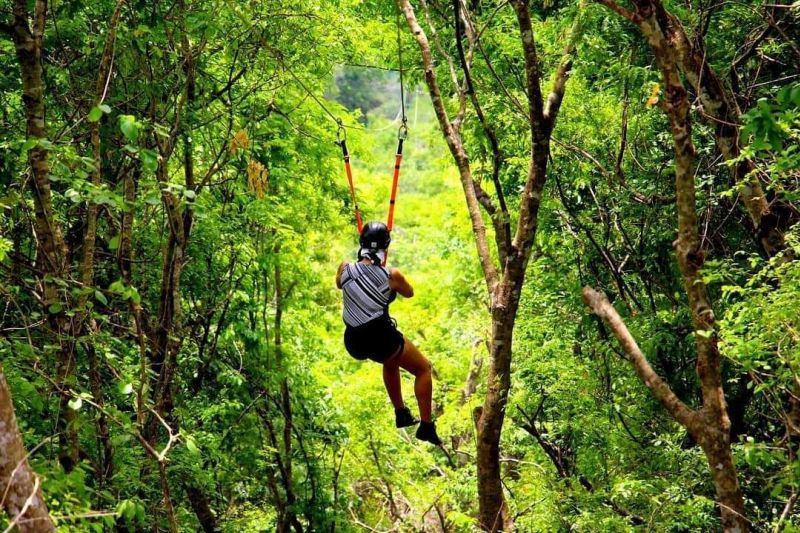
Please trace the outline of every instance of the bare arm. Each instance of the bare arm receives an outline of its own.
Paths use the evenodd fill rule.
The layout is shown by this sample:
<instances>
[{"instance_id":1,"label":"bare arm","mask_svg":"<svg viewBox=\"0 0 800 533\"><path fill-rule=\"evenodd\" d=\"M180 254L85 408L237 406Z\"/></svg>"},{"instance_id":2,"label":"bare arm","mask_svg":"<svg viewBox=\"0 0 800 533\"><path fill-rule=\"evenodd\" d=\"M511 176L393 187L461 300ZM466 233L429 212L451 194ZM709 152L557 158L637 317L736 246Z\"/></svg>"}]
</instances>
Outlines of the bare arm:
<instances>
[{"instance_id":1,"label":"bare arm","mask_svg":"<svg viewBox=\"0 0 800 533\"><path fill-rule=\"evenodd\" d=\"M345 268L347 264L346 262L342 262L339 266L337 270L336 277L336 285L338 289L342 289L341 277Z\"/></svg>"},{"instance_id":2,"label":"bare arm","mask_svg":"<svg viewBox=\"0 0 800 533\"><path fill-rule=\"evenodd\" d=\"M398 269L392 268L390 272L389 281L389 287L401 295L407 298L413 297L414 293L412 286Z\"/></svg>"}]
</instances>

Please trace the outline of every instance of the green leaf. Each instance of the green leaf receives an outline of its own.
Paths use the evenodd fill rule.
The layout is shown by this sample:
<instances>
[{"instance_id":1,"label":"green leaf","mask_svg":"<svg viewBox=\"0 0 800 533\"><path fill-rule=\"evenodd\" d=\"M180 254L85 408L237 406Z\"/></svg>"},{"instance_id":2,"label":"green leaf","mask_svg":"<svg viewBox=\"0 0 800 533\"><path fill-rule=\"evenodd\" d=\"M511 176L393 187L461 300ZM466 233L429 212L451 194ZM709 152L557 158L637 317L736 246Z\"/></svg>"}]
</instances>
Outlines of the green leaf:
<instances>
[{"instance_id":1,"label":"green leaf","mask_svg":"<svg viewBox=\"0 0 800 533\"><path fill-rule=\"evenodd\" d=\"M127 520L134 520L136 512L136 507L133 501L127 500L123 500L117 505L116 512L121 516Z\"/></svg>"},{"instance_id":2,"label":"green leaf","mask_svg":"<svg viewBox=\"0 0 800 533\"><path fill-rule=\"evenodd\" d=\"M152 193L147 195L144 199L145 203L149 205L159 205L161 202L161 196L156 193Z\"/></svg>"},{"instance_id":3,"label":"green leaf","mask_svg":"<svg viewBox=\"0 0 800 533\"><path fill-rule=\"evenodd\" d=\"M106 297L101 291L97 290L96 289L94 293L96 300L104 305L108 305L108 301Z\"/></svg>"},{"instance_id":4,"label":"green leaf","mask_svg":"<svg viewBox=\"0 0 800 533\"><path fill-rule=\"evenodd\" d=\"M141 149L140 152L140 157L142 164L143 168L148 171L153 172L158 168L158 155L154 150L150 149Z\"/></svg>"},{"instance_id":5,"label":"green leaf","mask_svg":"<svg viewBox=\"0 0 800 533\"><path fill-rule=\"evenodd\" d=\"M103 110L99 107L95 106L90 111L86 119L90 122L95 122L99 121L103 114Z\"/></svg>"},{"instance_id":6,"label":"green leaf","mask_svg":"<svg viewBox=\"0 0 800 533\"><path fill-rule=\"evenodd\" d=\"M118 280L109 285L108 290L113 293L121 295L125 293L126 288L122 280Z\"/></svg>"},{"instance_id":7,"label":"green leaf","mask_svg":"<svg viewBox=\"0 0 800 533\"><path fill-rule=\"evenodd\" d=\"M186 438L186 443L187 449L188 451L194 454L199 455L199 449L196 443L193 438L189 437Z\"/></svg>"},{"instance_id":8,"label":"green leaf","mask_svg":"<svg viewBox=\"0 0 800 533\"><path fill-rule=\"evenodd\" d=\"M82 199L80 193L74 189L70 188L65 191L64 196L72 202L76 204L81 202Z\"/></svg>"},{"instance_id":9,"label":"green leaf","mask_svg":"<svg viewBox=\"0 0 800 533\"><path fill-rule=\"evenodd\" d=\"M102 104L98 106L101 111L106 114L112 113L111 112L111 107L106 104Z\"/></svg>"},{"instance_id":10,"label":"green leaf","mask_svg":"<svg viewBox=\"0 0 800 533\"><path fill-rule=\"evenodd\" d=\"M110 250L114 251L118 250L120 243L120 235L118 234L108 240L108 246Z\"/></svg>"},{"instance_id":11,"label":"green leaf","mask_svg":"<svg viewBox=\"0 0 800 533\"><path fill-rule=\"evenodd\" d=\"M134 116L130 115L121 115L119 118L120 128L123 134L130 142L134 142L138 139L139 131L139 127Z\"/></svg>"},{"instance_id":12,"label":"green leaf","mask_svg":"<svg viewBox=\"0 0 800 533\"><path fill-rule=\"evenodd\" d=\"M141 303L141 297L140 295L135 287L129 287L126 292L126 298L127 298L133 301L134 303L139 304Z\"/></svg>"},{"instance_id":13,"label":"green leaf","mask_svg":"<svg viewBox=\"0 0 800 533\"><path fill-rule=\"evenodd\" d=\"M130 383L121 383L119 387L119 392L124 395L130 395L133 391L133 385Z\"/></svg>"},{"instance_id":14,"label":"green leaf","mask_svg":"<svg viewBox=\"0 0 800 533\"><path fill-rule=\"evenodd\" d=\"M73 410L78 411L82 407L83 401L80 397L78 397L71 400L68 402L68 406Z\"/></svg>"},{"instance_id":15,"label":"green leaf","mask_svg":"<svg viewBox=\"0 0 800 533\"><path fill-rule=\"evenodd\" d=\"M144 524L146 516L145 515L145 507L141 504L137 503L134 507L135 512L134 513L134 517L139 524Z\"/></svg>"},{"instance_id":16,"label":"green leaf","mask_svg":"<svg viewBox=\"0 0 800 533\"><path fill-rule=\"evenodd\" d=\"M63 307L60 303L53 303L48 307L48 311L52 314L56 314L62 311Z\"/></svg>"}]
</instances>

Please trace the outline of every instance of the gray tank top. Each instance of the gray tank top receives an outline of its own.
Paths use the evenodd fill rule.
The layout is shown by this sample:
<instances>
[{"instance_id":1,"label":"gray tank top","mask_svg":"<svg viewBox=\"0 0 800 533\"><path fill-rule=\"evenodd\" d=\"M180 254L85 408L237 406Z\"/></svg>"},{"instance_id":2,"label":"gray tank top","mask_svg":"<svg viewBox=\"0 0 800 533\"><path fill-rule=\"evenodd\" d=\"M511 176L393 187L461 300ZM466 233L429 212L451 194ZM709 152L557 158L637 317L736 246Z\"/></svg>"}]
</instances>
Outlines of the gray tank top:
<instances>
[{"instance_id":1,"label":"gray tank top","mask_svg":"<svg viewBox=\"0 0 800 533\"><path fill-rule=\"evenodd\" d=\"M388 306L395 298L396 294L389 286L389 273L384 267L372 264L356 263L351 263L346 265L340 278L342 288L344 304L343 309L343 319L348 326L355 327L363 325L377 318L388 315Z\"/></svg>"}]
</instances>

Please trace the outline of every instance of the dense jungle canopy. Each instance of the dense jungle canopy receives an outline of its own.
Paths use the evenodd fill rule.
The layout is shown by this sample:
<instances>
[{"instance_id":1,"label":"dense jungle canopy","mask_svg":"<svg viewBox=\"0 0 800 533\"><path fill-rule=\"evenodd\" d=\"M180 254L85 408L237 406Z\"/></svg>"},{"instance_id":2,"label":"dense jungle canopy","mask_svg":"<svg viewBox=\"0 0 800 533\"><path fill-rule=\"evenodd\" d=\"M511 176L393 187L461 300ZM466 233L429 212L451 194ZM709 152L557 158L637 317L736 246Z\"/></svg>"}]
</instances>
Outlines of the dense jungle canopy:
<instances>
[{"instance_id":1,"label":"dense jungle canopy","mask_svg":"<svg viewBox=\"0 0 800 533\"><path fill-rule=\"evenodd\" d=\"M800 164L800 4L765 0L332 0L92 0L0 0L0 531L413 532L523 531L800 531ZM416 293L391 305L399 329L432 362L434 415L443 447L418 441L412 428L397 430L379 364L353 359L343 346L342 295L333 279L341 261L354 261L359 247L354 208L337 139L346 136L358 202L365 220L386 220L399 129L405 117L407 129L388 264L401 269ZM403 372L403 392L415 415L413 376Z\"/></svg>"}]
</instances>

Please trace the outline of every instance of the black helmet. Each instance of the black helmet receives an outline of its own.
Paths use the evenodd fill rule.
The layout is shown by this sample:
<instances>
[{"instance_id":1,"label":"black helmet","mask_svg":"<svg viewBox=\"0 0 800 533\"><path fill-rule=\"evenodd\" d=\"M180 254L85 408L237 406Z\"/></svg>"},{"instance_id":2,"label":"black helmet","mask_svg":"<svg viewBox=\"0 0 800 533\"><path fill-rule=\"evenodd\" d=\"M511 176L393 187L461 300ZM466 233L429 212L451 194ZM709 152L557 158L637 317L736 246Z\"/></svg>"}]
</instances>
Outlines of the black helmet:
<instances>
[{"instance_id":1,"label":"black helmet","mask_svg":"<svg viewBox=\"0 0 800 533\"><path fill-rule=\"evenodd\" d=\"M362 230L360 237L360 247L366 249L387 249L391 241L390 231L384 223L377 221L372 221L365 225Z\"/></svg>"}]
</instances>

